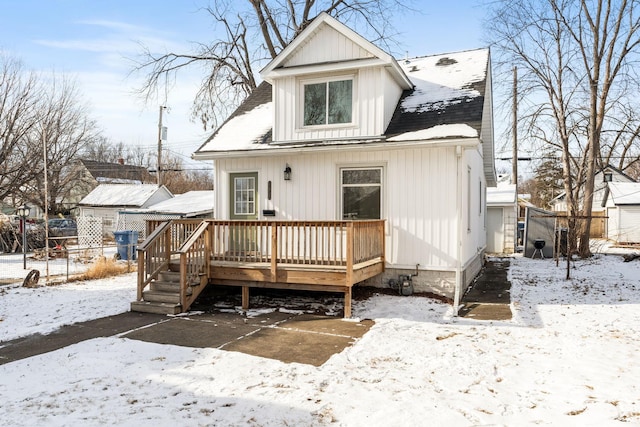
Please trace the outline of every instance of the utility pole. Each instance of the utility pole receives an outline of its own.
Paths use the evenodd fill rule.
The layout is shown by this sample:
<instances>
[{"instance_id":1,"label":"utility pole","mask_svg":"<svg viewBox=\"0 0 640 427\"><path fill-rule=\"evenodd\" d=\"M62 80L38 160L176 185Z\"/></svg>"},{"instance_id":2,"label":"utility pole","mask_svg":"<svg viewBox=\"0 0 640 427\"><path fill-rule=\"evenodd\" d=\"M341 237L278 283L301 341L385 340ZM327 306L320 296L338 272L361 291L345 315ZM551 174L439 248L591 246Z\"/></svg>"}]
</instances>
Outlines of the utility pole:
<instances>
[{"instance_id":1,"label":"utility pole","mask_svg":"<svg viewBox=\"0 0 640 427\"><path fill-rule=\"evenodd\" d=\"M513 149L512 172L512 176L511 183L516 186L516 193L517 195L518 173L518 168L517 166L518 156L517 139L518 141L517 122L518 118L517 109L517 67L514 66L513 71L513 108L512 112L513 116L512 121Z\"/></svg>"},{"instance_id":2,"label":"utility pole","mask_svg":"<svg viewBox=\"0 0 640 427\"><path fill-rule=\"evenodd\" d=\"M163 126L162 125L163 111L167 107L161 105L159 108L158 136L158 143L157 166L157 179L158 187L162 186L162 182L161 167L162 163L161 159L162 155Z\"/></svg>"},{"instance_id":3,"label":"utility pole","mask_svg":"<svg viewBox=\"0 0 640 427\"><path fill-rule=\"evenodd\" d=\"M518 168L517 164L518 160L518 140L517 123L518 119L517 108L518 101L517 96L517 67L514 65L513 72L513 94L512 129L513 143L512 176L511 183L515 186L516 204L516 221L514 233L514 253L517 252L518 242L518 215L519 211L518 202Z\"/></svg>"}]
</instances>

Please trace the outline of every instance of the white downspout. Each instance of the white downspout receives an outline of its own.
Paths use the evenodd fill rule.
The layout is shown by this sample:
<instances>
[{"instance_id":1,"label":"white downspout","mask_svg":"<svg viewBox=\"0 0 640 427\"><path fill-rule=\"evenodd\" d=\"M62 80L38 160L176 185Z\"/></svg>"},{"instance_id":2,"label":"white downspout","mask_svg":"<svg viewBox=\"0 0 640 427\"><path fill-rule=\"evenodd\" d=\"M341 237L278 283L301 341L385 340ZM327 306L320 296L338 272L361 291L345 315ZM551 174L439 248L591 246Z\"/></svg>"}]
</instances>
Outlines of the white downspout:
<instances>
[{"instance_id":1,"label":"white downspout","mask_svg":"<svg viewBox=\"0 0 640 427\"><path fill-rule=\"evenodd\" d=\"M458 314L461 296L462 267L461 263L462 251L462 217L463 200L462 169L462 146L456 146L457 189L456 210L457 215L456 258L455 281L453 308L453 316L457 318Z\"/></svg>"}]
</instances>

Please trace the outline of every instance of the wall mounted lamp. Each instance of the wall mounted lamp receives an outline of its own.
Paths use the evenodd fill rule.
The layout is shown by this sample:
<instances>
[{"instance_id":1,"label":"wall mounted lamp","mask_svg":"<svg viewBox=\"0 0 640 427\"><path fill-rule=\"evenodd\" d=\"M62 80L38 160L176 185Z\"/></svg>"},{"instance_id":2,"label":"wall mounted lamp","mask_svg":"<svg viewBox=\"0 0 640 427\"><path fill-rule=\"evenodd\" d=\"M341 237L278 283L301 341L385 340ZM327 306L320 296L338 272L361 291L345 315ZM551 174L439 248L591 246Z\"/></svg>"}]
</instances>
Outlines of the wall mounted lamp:
<instances>
[{"instance_id":1,"label":"wall mounted lamp","mask_svg":"<svg viewBox=\"0 0 640 427\"><path fill-rule=\"evenodd\" d=\"M284 180L286 181L291 180L292 169L291 168L287 163L286 166L284 170Z\"/></svg>"}]
</instances>

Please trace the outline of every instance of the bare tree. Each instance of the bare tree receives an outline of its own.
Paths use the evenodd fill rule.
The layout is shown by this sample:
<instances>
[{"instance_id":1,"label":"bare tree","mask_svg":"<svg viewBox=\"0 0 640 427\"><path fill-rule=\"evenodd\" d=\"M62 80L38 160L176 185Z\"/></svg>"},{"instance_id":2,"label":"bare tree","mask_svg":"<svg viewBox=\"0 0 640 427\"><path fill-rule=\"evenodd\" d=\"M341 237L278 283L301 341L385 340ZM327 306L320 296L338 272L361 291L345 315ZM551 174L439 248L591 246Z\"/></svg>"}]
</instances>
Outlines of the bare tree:
<instances>
[{"instance_id":1,"label":"bare tree","mask_svg":"<svg viewBox=\"0 0 640 427\"><path fill-rule=\"evenodd\" d=\"M195 45L193 52L171 52L157 53L144 46L142 54L133 71L145 73L146 77L140 92L149 101L154 98L159 86L175 79L177 71L197 64L205 69L205 76L193 104L192 113L193 119L199 119L205 129L217 127L239 104L249 94L257 87L259 67L275 56L322 11L351 24L374 41L388 48L394 42L388 18L407 8L407 1L395 0L356 0L347 2L343 0L218 0L204 10L213 18L217 29L223 30L224 36L212 42L206 41Z\"/></svg>"},{"instance_id":2,"label":"bare tree","mask_svg":"<svg viewBox=\"0 0 640 427\"><path fill-rule=\"evenodd\" d=\"M40 171L31 181L32 189L29 193L30 201L45 210L45 197L48 198L49 213L56 213L65 211L62 205L69 196L76 182L77 177L69 172L72 162L77 159L86 144L97 139L99 134L95 122L86 114L87 106L83 104L74 82L66 77L53 76L47 88L44 92L38 110L38 120L30 133L29 144L32 150L40 153L36 169ZM43 144L47 145L47 166L48 194L44 194L43 154Z\"/></svg>"},{"instance_id":3,"label":"bare tree","mask_svg":"<svg viewBox=\"0 0 640 427\"><path fill-rule=\"evenodd\" d=\"M615 114L618 106L635 101L629 87L638 85L630 65L637 59L640 40L640 20L637 0L503 0L498 2L488 20L490 33L503 57L502 61L510 67L515 63L524 73L522 93L529 99L528 109L523 116L521 125L525 127L529 138L557 146L562 152L564 186L567 197L570 230L579 229L579 255L586 256L590 255L589 240L595 174L607 154L601 151L604 131L614 128L628 136L609 139L608 153L630 154L622 146L636 143L638 121L631 122ZM575 247L577 239L570 236L570 245Z\"/></svg>"},{"instance_id":4,"label":"bare tree","mask_svg":"<svg viewBox=\"0 0 640 427\"><path fill-rule=\"evenodd\" d=\"M102 136L99 137L87 143L80 154L81 159L90 160L107 163L118 163L122 161L124 164L149 168L152 163L156 161L154 159L155 151L146 149L140 146L130 146L126 145L122 142L113 142Z\"/></svg>"},{"instance_id":5,"label":"bare tree","mask_svg":"<svg viewBox=\"0 0 640 427\"><path fill-rule=\"evenodd\" d=\"M213 180L212 171L202 170L190 170L184 167L182 160L174 154L167 152L163 154L163 181L165 186L174 194L182 194L188 191L199 190L213 190Z\"/></svg>"},{"instance_id":6,"label":"bare tree","mask_svg":"<svg viewBox=\"0 0 640 427\"><path fill-rule=\"evenodd\" d=\"M40 102L42 87L37 77L34 73L26 71L23 66L18 60L5 56L0 56L0 200L19 193L23 190L24 185L31 180L38 171L34 166L37 154L31 150L28 141L37 121L37 113Z\"/></svg>"}]
</instances>

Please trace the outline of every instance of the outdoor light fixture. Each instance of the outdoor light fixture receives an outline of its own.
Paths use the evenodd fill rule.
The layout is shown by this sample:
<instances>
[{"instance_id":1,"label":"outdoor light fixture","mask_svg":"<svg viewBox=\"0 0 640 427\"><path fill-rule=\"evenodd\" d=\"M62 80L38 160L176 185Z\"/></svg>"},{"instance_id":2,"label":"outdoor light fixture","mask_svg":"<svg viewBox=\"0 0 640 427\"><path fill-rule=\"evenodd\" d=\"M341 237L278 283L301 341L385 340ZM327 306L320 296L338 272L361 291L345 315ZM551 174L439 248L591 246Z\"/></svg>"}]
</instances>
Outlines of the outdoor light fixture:
<instances>
[{"instance_id":1,"label":"outdoor light fixture","mask_svg":"<svg viewBox=\"0 0 640 427\"><path fill-rule=\"evenodd\" d=\"M22 232L22 238L23 260L23 269L26 269L26 219L30 213L30 209L25 203L22 207L17 208L16 213L21 218Z\"/></svg>"},{"instance_id":2,"label":"outdoor light fixture","mask_svg":"<svg viewBox=\"0 0 640 427\"><path fill-rule=\"evenodd\" d=\"M292 171L291 167L287 164L284 170L284 180L289 181L287 180L291 180L291 175Z\"/></svg>"}]
</instances>

